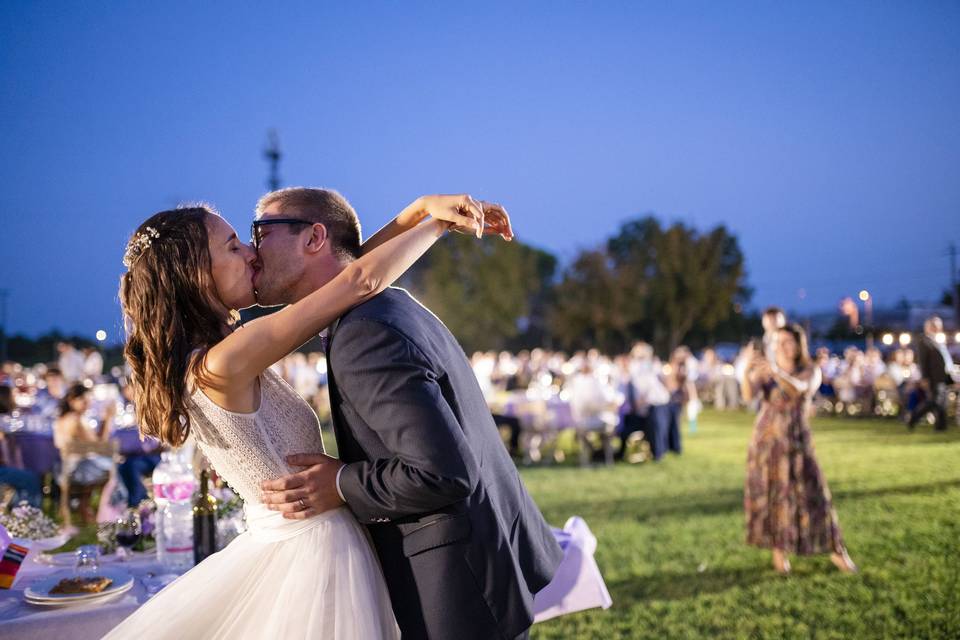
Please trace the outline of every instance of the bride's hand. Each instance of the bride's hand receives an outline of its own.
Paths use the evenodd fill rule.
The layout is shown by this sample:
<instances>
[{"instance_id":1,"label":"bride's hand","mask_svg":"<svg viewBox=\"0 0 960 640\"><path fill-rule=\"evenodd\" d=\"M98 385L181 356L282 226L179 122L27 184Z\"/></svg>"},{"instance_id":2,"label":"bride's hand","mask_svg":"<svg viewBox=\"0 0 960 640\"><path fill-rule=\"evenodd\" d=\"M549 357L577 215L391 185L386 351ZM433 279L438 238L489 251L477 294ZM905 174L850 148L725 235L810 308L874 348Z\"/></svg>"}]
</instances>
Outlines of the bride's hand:
<instances>
[{"instance_id":1,"label":"bride's hand","mask_svg":"<svg viewBox=\"0 0 960 640\"><path fill-rule=\"evenodd\" d=\"M404 210L397 219L403 226L414 226L428 216L448 222L452 230L462 233L475 235L479 238L483 235L499 235L506 240L511 240L513 236L509 216L504 208L499 204L476 200L468 194L458 194L454 195L437 195L421 196Z\"/></svg>"},{"instance_id":2,"label":"bride's hand","mask_svg":"<svg viewBox=\"0 0 960 640\"><path fill-rule=\"evenodd\" d=\"M509 214L501 204L484 201L480 201L481 206L484 214L484 235L499 235L506 241L510 241L514 238Z\"/></svg>"}]
</instances>

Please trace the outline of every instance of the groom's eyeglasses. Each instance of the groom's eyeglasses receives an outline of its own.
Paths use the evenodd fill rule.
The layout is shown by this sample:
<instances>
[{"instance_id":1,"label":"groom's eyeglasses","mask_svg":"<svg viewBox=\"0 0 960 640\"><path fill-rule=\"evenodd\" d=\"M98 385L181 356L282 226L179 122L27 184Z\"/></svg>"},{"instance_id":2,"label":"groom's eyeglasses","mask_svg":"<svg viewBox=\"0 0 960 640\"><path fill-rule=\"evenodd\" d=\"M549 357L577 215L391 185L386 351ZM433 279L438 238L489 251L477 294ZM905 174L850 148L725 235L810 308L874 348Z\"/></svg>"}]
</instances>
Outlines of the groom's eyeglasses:
<instances>
[{"instance_id":1,"label":"groom's eyeglasses","mask_svg":"<svg viewBox=\"0 0 960 640\"><path fill-rule=\"evenodd\" d=\"M251 224L251 240L255 248L259 251L262 240L262 233L261 229L263 226L279 224L296 224L311 225L315 222L306 220L294 218L270 218L266 219L256 220Z\"/></svg>"}]
</instances>

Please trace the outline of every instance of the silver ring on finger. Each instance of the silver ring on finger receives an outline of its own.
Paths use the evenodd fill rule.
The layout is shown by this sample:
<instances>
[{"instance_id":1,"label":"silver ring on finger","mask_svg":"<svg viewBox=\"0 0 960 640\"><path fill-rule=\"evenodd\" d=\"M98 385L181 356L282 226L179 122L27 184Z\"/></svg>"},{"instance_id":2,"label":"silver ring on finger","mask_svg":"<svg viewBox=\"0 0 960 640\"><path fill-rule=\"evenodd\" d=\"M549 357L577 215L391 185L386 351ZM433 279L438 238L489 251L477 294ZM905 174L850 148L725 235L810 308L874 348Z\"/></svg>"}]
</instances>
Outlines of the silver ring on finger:
<instances>
[{"instance_id":1,"label":"silver ring on finger","mask_svg":"<svg viewBox=\"0 0 960 640\"><path fill-rule=\"evenodd\" d=\"M301 510L305 510L308 508L303 499L304 498L298 498L298 502L301 508Z\"/></svg>"}]
</instances>

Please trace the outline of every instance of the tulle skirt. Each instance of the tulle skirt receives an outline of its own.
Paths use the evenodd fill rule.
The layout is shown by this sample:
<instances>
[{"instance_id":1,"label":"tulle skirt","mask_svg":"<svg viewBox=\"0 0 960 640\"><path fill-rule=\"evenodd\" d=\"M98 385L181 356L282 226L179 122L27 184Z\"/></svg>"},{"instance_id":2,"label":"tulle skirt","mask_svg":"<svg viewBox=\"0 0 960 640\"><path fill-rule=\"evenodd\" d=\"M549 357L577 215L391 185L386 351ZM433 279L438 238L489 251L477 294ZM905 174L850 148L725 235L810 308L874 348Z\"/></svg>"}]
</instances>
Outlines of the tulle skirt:
<instances>
[{"instance_id":1,"label":"tulle skirt","mask_svg":"<svg viewBox=\"0 0 960 640\"><path fill-rule=\"evenodd\" d=\"M211 556L165 588L114 629L106 638L146 640L157 638L181 639L300 638L340 640L396 639L400 637L381 570L364 530L345 507L305 520L288 520L260 505L247 506L248 531L237 537L224 549Z\"/></svg>"}]
</instances>

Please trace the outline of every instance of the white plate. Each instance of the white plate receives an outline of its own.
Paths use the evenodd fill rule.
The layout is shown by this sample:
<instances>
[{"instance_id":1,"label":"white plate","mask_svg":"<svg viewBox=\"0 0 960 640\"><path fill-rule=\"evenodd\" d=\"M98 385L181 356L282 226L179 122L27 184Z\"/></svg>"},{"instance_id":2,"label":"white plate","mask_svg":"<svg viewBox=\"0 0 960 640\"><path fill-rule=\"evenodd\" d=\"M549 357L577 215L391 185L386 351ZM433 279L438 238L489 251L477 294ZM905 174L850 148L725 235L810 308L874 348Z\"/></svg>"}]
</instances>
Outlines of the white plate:
<instances>
[{"instance_id":1,"label":"white plate","mask_svg":"<svg viewBox=\"0 0 960 640\"><path fill-rule=\"evenodd\" d=\"M127 590L134 584L134 578L128 572L114 568L102 568L93 575L107 577L112 580L112 584L101 592L85 594L49 594L50 590L62 579L74 577L74 572L59 572L41 579L25 589L24 594L25 599L35 604L40 603L71 603L95 599Z\"/></svg>"},{"instance_id":2,"label":"white plate","mask_svg":"<svg viewBox=\"0 0 960 640\"><path fill-rule=\"evenodd\" d=\"M70 534L63 532L56 536L35 540L19 538L14 538L13 542L22 546L27 547L35 552L55 549L63 545L71 539Z\"/></svg>"},{"instance_id":3,"label":"white plate","mask_svg":"<svg viewBox=\"0 0 960 640\"><path fill-rule=\"evenodd\" d=\"M92 594L81 598L70 600L39 600L26 597L23 600L30 605L42 607L66 607L79 604L85 604L110 600L127 592L135 585L131 583L115 591L108 591L104 593Z\"/></svg>"}]
</instances>

